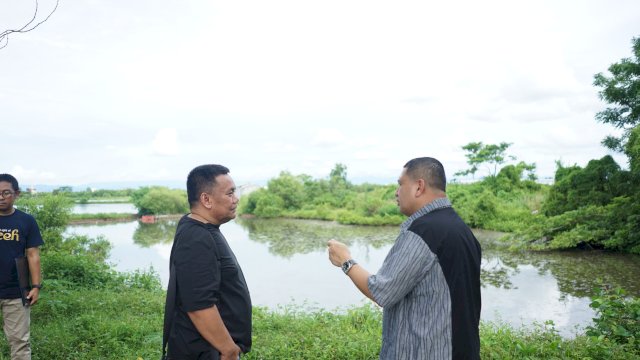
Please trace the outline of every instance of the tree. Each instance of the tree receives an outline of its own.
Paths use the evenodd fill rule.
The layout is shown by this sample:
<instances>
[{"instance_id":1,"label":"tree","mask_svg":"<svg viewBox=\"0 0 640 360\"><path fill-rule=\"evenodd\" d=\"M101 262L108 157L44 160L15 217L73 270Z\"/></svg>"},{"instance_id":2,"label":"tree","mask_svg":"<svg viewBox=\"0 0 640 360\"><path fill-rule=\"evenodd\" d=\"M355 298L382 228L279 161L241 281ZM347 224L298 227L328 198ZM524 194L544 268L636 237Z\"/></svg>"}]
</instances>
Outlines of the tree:
<instances>
[{"instance_id":1,"label":"tree","mask_svg":"<svg viewBox=\"0 0 640 360\"><path fill-rule=\"evenodd\" d=\"M301 178L297 177L286 171L282 171L278 177L268 181L267 187L270 192L280 197L284 202L284 208L289 209L297 209L301 207L304 201L305 197L303 181Z\"/></svg>"},{"instance_id":2,"label":"tree","mask_svg":"<svg viewBox=\"0 0 640 360\"><path fill-rule=\"evenodd\" d=\"M45 248L52 249L58 248L63 241L63 233L69 221L73 205L72 200L62 194L47 194L37 198L30 198L20 199L18 206L20 209L34 216L37 222L43 238L45 241Z\"/></svg>"},{"instance_id":3,"label":"tree","mask_svg":"<svg viewBox=\"0 0 640 360\"><path fill-rule=\"evenodd\" d=\"M482 147L482 142L472 142L462 147L462 149L468 152L465 156L468 160L467 161L470 166L470 168L466 170L460 171L455 173L456 176L465 176L471 174L473 179L478 169L477 165L479 164L477 161L478 153Z\"/></svg>"},{"instance_id":4,"label":"tree","mask_svg":"<svg viewBox=\"0 0 640 360\"><path fill-rule=\"evenodd\" d=\"M468 158L467 162L470 166L469 169L456 173L456 175L462 175L473 174L478 170L478 166L482 164L488 164L491 177L495 177L498 169L498 165L503 164L508 157L512 160L516 159L514 156L506 155L506 150L513 144L504 142L498 144L489 144L485 145L481 142L472 142L462 147L462 149L468 152L465 156Z\"/></svg>"},{"instance_id":5,"label":"tree","mask_svg":"<svg viewBox=\"0 0 640 360\"><path fill-rule=\"evenodd\" d=\"M629 173L621 170L619 166L611 156L607 155L598 160L591 160L584 169L577 166L564 167L559 162L556 174L556 180L543 204L543 211L548 216L558 215L590 205L604 206L610 203L615 197L624 195L628 193Z\"/></svg>"},{"instance_id":6,"label":"tree","mask_svg":"<svg viewBox=\"0 0 640 360\"><path fill-rule=\"evenodd\" d=\"M185 213L189 211L189 205L186 199L186 191L182 190L165 188L167 187L153 186L155 187L143 187L136 191L132 195L132 202L137 209L139 215L179 214Z\"/></svg>"},{"instance_id":7,"label":"tree","mask_svg":"<svg viewBox=\"0 0 640 360\"><path fill-rule=\"evenodd\" d=\"M600 87L599 95L601 99L612 105L612 106L596 114L596 120L603 123L612 125L616 128L622 130L622 135L618 137L610 135L605 138L602 142L603 145L613 150L621 152L625 150L625 146L628 139L634 126L640 124L640 37L632 39L633 58L623 58L620 62L612 64L608 69L611 74L610 78L598 72L594 77L594 86Z\"/></svg>"},{"instance_id":8,"label":"tree","mask_svg":"<svg viewBox=\"0 0 640 360\"><path fill-rule=\"evenodd\" d=\"M625 152L629 159L629 163L631 172L637 176L640 176L640 125L637 125L634 129L630 131L630 135L626 147Z\"/></svg>"},{"instance_id":9,"label":"tree","mask_svg":"<svg viewBox=\"0 0 640 360\"><path fill-rule=\"evenodd\" d=\"M15 33L24 33L29 32L33 30L43 23L47 21L56 10L60 0L56 0L55 6L47 16L42 20L36 23L35 23L37 16L39 7L38 0L35 0L35 7L33 16L29 22L28 22L20 28L14 29L5 30L0 33L0 50L8 45L9 35Z\"/></svg>"}]
</instances>

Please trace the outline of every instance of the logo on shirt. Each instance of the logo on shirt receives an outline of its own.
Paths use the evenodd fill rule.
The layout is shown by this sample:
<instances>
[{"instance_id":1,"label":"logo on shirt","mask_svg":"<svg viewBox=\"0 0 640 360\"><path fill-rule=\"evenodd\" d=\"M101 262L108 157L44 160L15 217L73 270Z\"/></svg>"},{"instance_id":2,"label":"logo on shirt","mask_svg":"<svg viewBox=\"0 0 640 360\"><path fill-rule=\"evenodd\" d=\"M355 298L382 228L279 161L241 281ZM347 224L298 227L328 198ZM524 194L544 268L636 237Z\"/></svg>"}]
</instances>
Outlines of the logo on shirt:
<instances>
[{"instance_id":1,"label":"logo on shirt","mask_svg":"<svg viewBox=\"0 0 640 360\"><path fill-rule=\"evenodd\" d=\"M11 241L19 241L20 237L18 229L8 230L10 229L0 229L0 240Z\"/></svg>"}]
</instances>

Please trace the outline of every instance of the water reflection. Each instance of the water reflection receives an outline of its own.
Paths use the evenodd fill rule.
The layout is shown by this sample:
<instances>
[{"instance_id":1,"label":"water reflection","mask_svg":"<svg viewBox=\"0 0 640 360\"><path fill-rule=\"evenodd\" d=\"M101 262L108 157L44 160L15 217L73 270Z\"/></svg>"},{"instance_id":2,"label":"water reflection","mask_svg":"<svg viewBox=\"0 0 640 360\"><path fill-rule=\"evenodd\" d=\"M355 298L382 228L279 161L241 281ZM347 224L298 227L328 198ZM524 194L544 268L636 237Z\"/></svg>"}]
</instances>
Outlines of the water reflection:
<instances>
[{"instance_id":1,"label":"water reflection","mask_svg":"<svg viewBox=\"0 0 640 360\"><path fill-rule=\"evenodd\" d=\"M325 221L302 220L290 219L237 219L237 223L247 230L251 240L268 245L269 252L280 257L289 258L297 254L304 254L325 249L327 240L335 238L351 246L355 244L370 246L377 249L394 242L397 234L397 227L386 227L349 226Z\"/></svg>"},{"instance_id":2,"label":"water reflection","mask_svg":"<svg viewBox=\"0 0 640 360\"><path fill-rule=\"evenodd\" d=\"M143 247L149 247L156 244L163 244L172 243L177 226L178 220L166 220L164 221L160 221L153 223L145 223L139 222L133 236L134 243Z\"/></svg>"},{"instance_id":3,"label":"water reflection","mask_svg":"<svg viewBox=\"0 0 640 360\"><path fill-rule=\"evenodd\" d=\"M335 238L349 244L353 256L366 268L372 272L377 272L397 235L398 226L381 227L347 226L321 221L294 220L237 219L224 225L222 229L243 268L255 304L276 309L283 304L293 303L330 310L368 302L339 271L329 263L326 251L326 240ZM486 321L503 320L515 326L553 320L562 334L570 336L575 326L589 324L594 314L589 307L589 299L600 280L613 286L621 286L636 296L640 295L640 285L634 275L640 272L640 256L589 251L553 252L546 253L510 252L498 240L503 234L487 231L474 231L483 248L482 270L481 274L483 303L481 318ZM171 246L178 219L150 224L136 222L72 226L66 231L93 236L104 235L113 245L110 259L119 271L128 271L153 266L159 273L164 287L168 279L168 263Z\"/></svg>"},{"instance_id":4,"label":"water reflection","mask_svg":"<svg viewBox=\"0 0 640 360\"><path fill-rule=\"evenodd\" d=\"M556 279L561 302L568 296L579 297L588 297L594 295L597 288L603 283L615 287L624 287L631 294L640 295L640 284L634 275L640 273L640 256L593 251L527 252L509 252L499 240L503 234L497 232L474 230L475 235L482 244L483 256L481 267L481 278L482 286L508 290L519 288L512 280L525 268L533 268L541 276L551 276ZM324 250L328 239L335 238L351 246L358 246L367 255L371 248L380 249L393 243L398 233L398 226L371 227L367 226L348 226L322 221L287 219L237 219L236 223L246 230L249 239L266 246L270 254L281 258L288 259L299 254L307 254ZM133 235L134 243L142 247L149 247L156 244L170 244L175 233L177 220L147 224L139 223Z\"/></svg>"}]
</instances>

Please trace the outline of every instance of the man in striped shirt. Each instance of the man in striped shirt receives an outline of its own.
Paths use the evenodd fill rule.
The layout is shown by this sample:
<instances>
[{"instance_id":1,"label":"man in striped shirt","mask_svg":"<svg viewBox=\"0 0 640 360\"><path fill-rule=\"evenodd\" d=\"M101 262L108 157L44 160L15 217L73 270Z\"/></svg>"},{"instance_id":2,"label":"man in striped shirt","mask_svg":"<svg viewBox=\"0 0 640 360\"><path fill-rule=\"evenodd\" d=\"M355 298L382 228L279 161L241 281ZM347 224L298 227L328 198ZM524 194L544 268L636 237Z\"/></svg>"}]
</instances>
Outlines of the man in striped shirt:
<instances>
[{"instance_id":1,"label":"man in striped shirt","mask_svg":"<svg viewBox=\"0 0 640 360\"><path fill-rule=\"evenodd\" d=\"M401 212L409 217L401 226L400 233L377 274L371 274L352 259L347 246L332 239L328 243L330 261L336 266L340 266L361 292L383 308L383 333L380 360L401 359L480 359L479 323L481 306L480 283L481 248L474 235L453 209L445 193L446 179L443 165L434 158L424 157L411 160L404 167L398 182L396 197Z\"/></svg>"}]
</instances>

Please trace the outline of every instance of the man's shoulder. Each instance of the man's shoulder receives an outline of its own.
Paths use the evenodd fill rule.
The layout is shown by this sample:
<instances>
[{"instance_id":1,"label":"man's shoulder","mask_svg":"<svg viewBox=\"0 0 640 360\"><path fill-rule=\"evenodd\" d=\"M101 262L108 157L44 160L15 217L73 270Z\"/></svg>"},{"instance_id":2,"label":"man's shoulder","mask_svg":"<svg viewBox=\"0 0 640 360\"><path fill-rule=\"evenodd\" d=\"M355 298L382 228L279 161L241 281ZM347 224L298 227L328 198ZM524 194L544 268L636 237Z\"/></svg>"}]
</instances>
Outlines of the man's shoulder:
<instances>
[{"instance_id":1,"label":"man's shoulder","mask_svg":"<svg viewBox=\"0 0 640 360\"><path fill-rule=\"evenodd\" d=\"M192 219L185 215L179 222L176 231L174 238L174 247L180 251L189 251L195 249L205 250L212 248L216 240L214 235L207 226L207 225L196 220Z\"/></svg>"},{"instance_id":2,"label":"man's shoulder","mask_svg":"<svg viewBox=\"0 0 640 360\"><path fill-rule=\"evenodd\" d=\"M436 226L440 226L444 222L454 222L458 220L459 216L452 207L447 207L434 210L419 217L414 220L409 227L410 230L421 228Z\"/></svg>"},{"instance_id":3,"label":"man's shoulder","mask_svg":"<svg viewBox=\"0 0 640 360\"><path fill-rule=\"evenodd\" d=\"M13 214L9 216L6 217L7 220L13 221L17 221L29 224L35 224L37 225L35 218L35 217L30 214L16 208Z\"/></svg>"}]
</instances>

